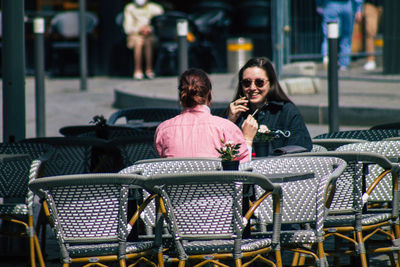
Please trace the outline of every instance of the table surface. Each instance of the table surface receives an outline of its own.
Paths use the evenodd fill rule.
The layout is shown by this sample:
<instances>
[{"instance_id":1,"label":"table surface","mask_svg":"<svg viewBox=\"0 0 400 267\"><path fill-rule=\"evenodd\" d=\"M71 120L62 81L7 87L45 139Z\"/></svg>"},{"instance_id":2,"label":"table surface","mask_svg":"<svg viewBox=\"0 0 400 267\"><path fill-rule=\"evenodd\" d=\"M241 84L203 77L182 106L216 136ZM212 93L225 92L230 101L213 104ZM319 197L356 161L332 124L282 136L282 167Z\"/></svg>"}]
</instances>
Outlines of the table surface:
<instances>
[{"instance_id":1,"label":"table surface","mask_svg":"<svg viewBox=\"0 0 400 267\"><path fill-rule=\"evenodd\" d=\"M27 154L0 154L0 161L6 162L16 160L26 159L29 155Z\"/></svg>"},{"instance_id":2,"label":"table surface","mask_svg":"<svg viewBox=\"0 0 400 267\"><path fill-rule=\"evenodd\" d=\"M64 135L65 136L74 136L89 132L92 132L105 130L109 129L110 130L116 129L121 130L127 129L125 130L136 129L149 129L157 127L159 124L159 122L140 122L136 123L123 124L109 125L102 126L94 125L77 125L65 126L59 129L60 134Z\"/></svg>"}]
</instances>

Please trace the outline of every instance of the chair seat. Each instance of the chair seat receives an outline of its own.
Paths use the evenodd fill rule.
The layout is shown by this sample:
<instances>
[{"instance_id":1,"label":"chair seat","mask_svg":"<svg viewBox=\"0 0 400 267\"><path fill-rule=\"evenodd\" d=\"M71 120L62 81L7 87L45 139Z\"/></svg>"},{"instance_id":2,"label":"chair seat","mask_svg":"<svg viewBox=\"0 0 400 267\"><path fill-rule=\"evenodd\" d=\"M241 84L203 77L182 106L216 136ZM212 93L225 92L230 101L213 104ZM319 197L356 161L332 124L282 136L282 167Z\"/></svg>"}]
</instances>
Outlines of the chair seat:
<instances>
[{"instance_id":1,"label":"chair seat","mask_svg":"<svg viewBox=\"0 0 400 267\"><path fill-rule=\"evenodd\" d=\"M118 247L119 249L118 243L105 243L107 244L101 243L103 244L94 244L70 246L67 248L69 253L71 257L89 256L102 256L115 254L116 256L118 253ZM126 248L126 253L128 254L133 253L140 252L153 248L154 242L152 241L145 241L141 242L128 242Z\"/></svg>"},{"instance_id":2,"label":"chair seat","mask_svg":"<svg viewBox=\"0 0 400 267\"><path fill-rule=\"evenodd\" d=\"M23 215L28 215L28 209L27 205L23 204L13 204L9 203L11 204L2 204L0 207L0 215L16 215L14 216Z\"/></svg>"},{"instance_id":3,"label":"chair seat","mask_svg":"<svg viewBox=\"0 0 400 267\"><path fill-rule=\"evenodd\" d=\"M288 246L292 244L298 244L302 243L303 244L314 243L316 242L316 238L315 231L311 230L282 230L280 237L280 244L283 246ZM265 237L269 237L273 234L271 232L263 233L259 232L259 233L255 232L257 233L252 234L252 237L258 238Z\"/></svg>"},{"instance_id":4,"label":"chair seat","mask_svg":"<svg viewBox=\"0 0 400 267\"><path fill-rule=\"evenodd\" d=\"M355 222L355 216L353 215L336 215L334 216L328 216L324 224L325 227L333 227L333 226L337 227L338 225L343 226L354 226ZM362 215L362 219L361 221L363 226L371 225L389 220L392 216L392 214L390 213L376 213L374 214L364 214Z\"/></svg>"},{"instance_id":5,"label":"chair seat","mask_svg":"<svg viewBox=\"0 0 400 267\"><path fill-rule=\"evenodd\" d=\"M217 253L230 253L234 251L234 240L214 240L212 241L195 241L189 242L184 245L185 252L189 254L194 254ZM241 247L242 252L246 252L264 248L272 244L272 239L268 238L261 239L246 239L242 240Z\"/></svg>"}]
</instances>

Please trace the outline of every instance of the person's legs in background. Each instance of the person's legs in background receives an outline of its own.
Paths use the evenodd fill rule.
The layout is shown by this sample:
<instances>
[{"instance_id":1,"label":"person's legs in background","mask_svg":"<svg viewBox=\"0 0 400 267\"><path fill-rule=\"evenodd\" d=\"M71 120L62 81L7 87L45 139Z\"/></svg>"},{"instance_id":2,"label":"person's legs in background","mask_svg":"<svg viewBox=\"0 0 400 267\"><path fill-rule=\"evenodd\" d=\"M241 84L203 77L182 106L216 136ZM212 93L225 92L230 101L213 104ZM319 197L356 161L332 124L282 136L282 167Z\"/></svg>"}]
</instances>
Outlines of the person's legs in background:
<instances>
[{"instance_id":1,"label":"person's legs in background","mask_svg":"<svg viewBox=\"0 0 400 267\"><path fill-rule=\"evenodd\" d=\"M352 8L351 1L343 2L343 4L340 4L339 11L340 20L339 27L340 31L339 49L340 50L339 59L340 70L346 70L350 63L351 46L352 42L352 38L354 19L354 14Z\"/></svg>"},{"instance_id":2,"label":"person's legs in background","mask_svg":"<svg viewBox=\"0 0 400 267\"><path fill-rule=\"evenodd\" d=\"M134 71L133 75L134 79L140 80L144 78L144 77L142 69L142 59L144 43L144 38L141 36L138 35L134 37L134 52L133 50L134 58Z\"/></svg>"},{"instance_id":3,"label":"person's legs in background","mask_svg":"<svg viewBox=\"0 0 400 267\"><path fill-rule=\"evenodd\" d=\"M332 2L328 2L324 8L323 9L322 31L323 35L323 39L321 47L321 51L323 58L323 64L325 69L327 69L328 63L328 49L327 28L327 23L335 21L339 23L339 17L340 5L336 3Z\"/></svg>"},{"instance_id":4,"label":"person's legs in background","mask_svg":"<svg viewBox=\"0 0 400 267\"><path fill-rule=\"evenodd\" d=\"M375 39L377 32L379 23L379 19L382 13L382 7L378 7L373 5L369 3L365 3L364 6L363 12L365 23L365 30L366 34L365 45L365 50L368 54L366 63L364 66L364 70L375 70L376 68L375 55L374 57L375 49Z\"/></svg>"},{"instance_id":5,"label":"person's legs in background","mask_svg":"<svg viewBox=\"0 0 400 267\"><path fill-rule=\"evenodd\" d=\"M153 53L154 45L156 40L154 35L150 35L145 38L144 43L146 71L145 72L147 78L149 79L153 79L155 76L153 69Z\"/></svg>"}]
</instances>

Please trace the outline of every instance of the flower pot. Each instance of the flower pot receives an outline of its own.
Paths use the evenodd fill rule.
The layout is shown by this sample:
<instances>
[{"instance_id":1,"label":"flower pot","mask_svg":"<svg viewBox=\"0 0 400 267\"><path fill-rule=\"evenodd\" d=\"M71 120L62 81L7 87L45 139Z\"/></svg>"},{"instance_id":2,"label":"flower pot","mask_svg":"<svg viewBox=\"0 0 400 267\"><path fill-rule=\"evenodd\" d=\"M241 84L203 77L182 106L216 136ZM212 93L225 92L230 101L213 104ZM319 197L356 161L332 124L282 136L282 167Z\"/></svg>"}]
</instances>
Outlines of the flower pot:
<instances>
[{"instance_id":1,"label":"flower pot","mask_svg":"<svg viewBox=\"0 0 400 267\"><path fill-rule=\"evenodd\" d=\"M255 154L256 157L265 157L272 154L272 152L271 147L269 142L254 142L253 145L253 147Z\"/></svg>"},{"instance_id":2,"label":"flower pot","mask_svg":"<svg viewBox=\"0 0 400 267\"><path fill-rule=\"evenodd\" d=\"M231 161L223 160L221 161L222 167L222 169L225 170L239 170L239 161Z\"/></svg>"}]
</instances>

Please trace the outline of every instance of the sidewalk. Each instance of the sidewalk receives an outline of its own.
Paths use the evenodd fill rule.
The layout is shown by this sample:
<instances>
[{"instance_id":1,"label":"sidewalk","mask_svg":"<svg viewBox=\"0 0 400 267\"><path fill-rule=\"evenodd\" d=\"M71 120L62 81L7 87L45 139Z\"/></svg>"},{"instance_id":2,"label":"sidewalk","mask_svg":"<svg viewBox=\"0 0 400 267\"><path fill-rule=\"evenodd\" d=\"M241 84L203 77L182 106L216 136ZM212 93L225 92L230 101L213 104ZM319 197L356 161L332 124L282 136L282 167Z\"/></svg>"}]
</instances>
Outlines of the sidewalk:
<instances>
[{"instance_id":1,"label":"sidewalk","mask_svg":"<svg viewBox=\"0 0 400 267\"><path fill-rule=\"evenodd\" d=\"M75 78L46 78L45 84L46 98L46 136L60 136L58 130L62 127L67 125L88 124L95 115L103 115L107 118L121 106L118 98L122 95L128 95L123 104L131 107L151 105L162 105L164 100L178 107L177 77L161 77L151 80L135 81L131 78L101 77L92 77L88 79L88 91L80 91L79 77ZM400 75L387 76L380 74L381 69L371 73L364 72L360 64L354 64L348 73L339 73L339 95L340 123L341 129L354 128L367 128L373 125L400 120ZM320 81L319 91L314 94L298 95L288 95L300 110L307 124L311 127L310 131L313 136L327 131L328 121L327 117L328 95L326 72L319 66L316 78ZM213 86L213 105L227 105L232 99L236 82L236 74L210 74ZM26 77L26 137L36 137L34 77ZM3 117L1 108L0 122L2 126ZM316 127L321 130L313 131L313 127ZM287 79L291 76L286 75L283 79Z\"/></svg>"}]
</instances>

